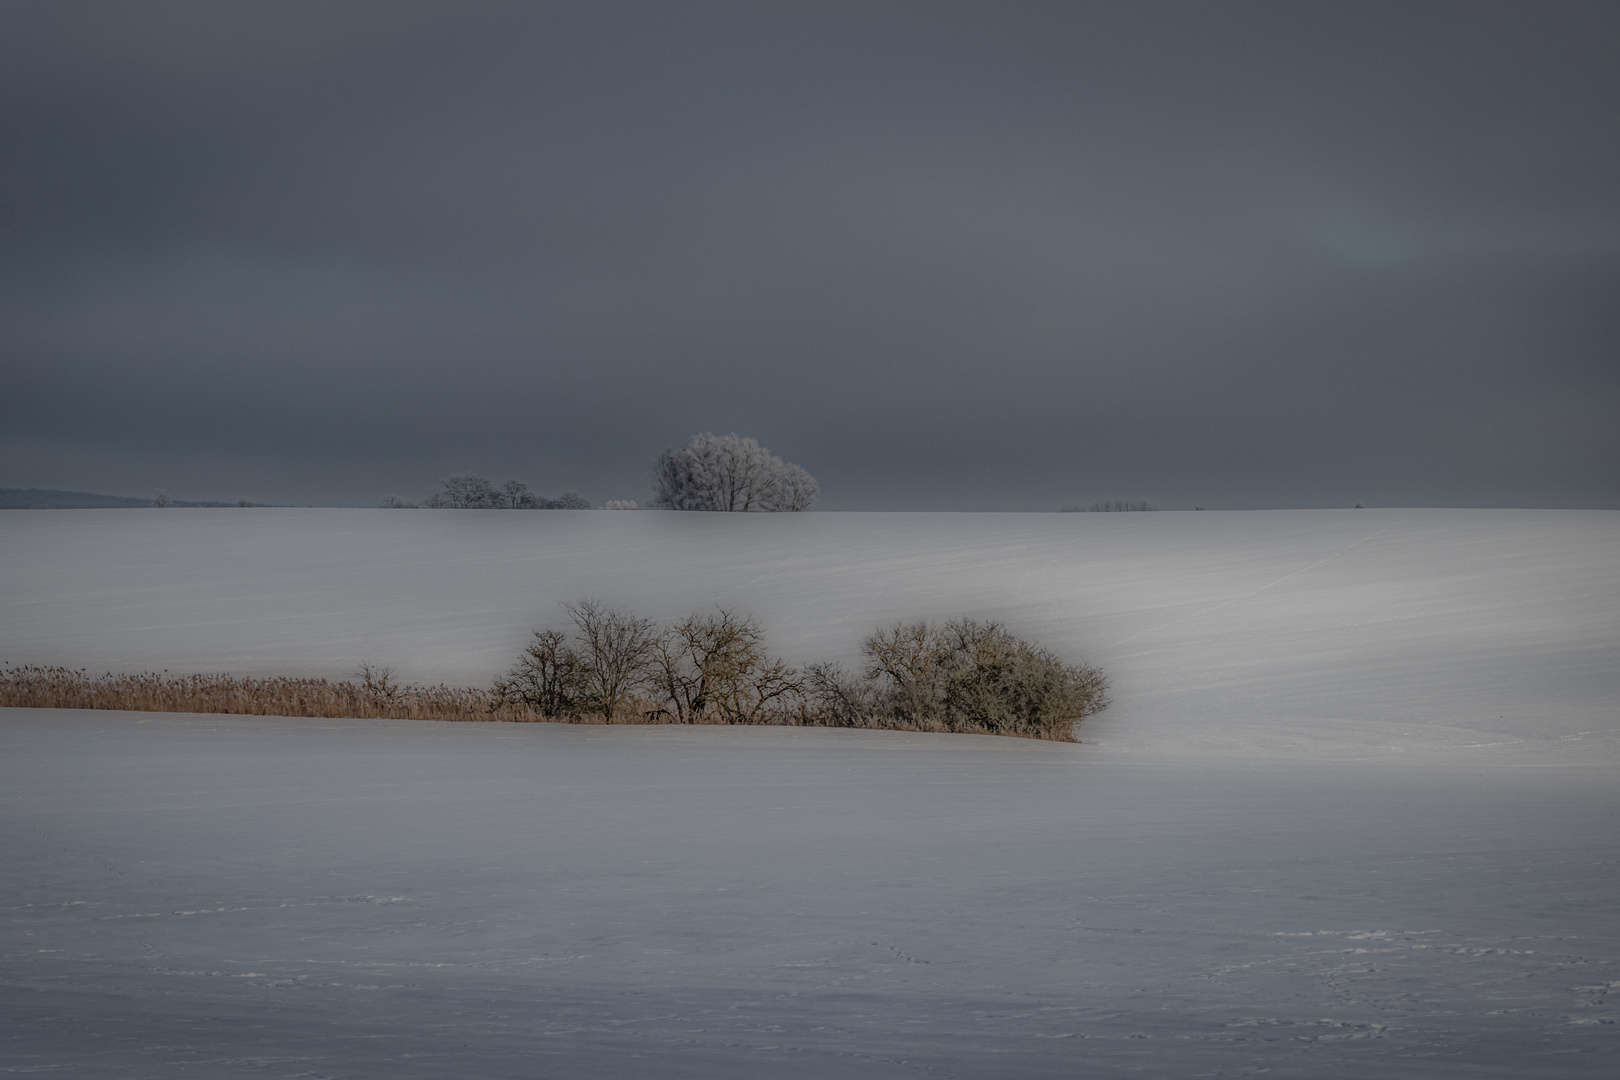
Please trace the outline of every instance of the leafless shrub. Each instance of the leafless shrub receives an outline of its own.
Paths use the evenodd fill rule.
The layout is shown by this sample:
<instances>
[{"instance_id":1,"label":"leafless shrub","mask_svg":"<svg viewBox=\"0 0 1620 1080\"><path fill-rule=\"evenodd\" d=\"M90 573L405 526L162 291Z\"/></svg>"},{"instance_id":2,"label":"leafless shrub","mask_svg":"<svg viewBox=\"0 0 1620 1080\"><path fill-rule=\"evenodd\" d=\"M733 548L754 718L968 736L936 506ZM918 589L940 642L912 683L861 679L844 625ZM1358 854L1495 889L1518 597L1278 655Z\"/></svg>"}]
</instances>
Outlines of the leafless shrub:
<instances>
[{"instance_id":1,"label":"leafless shrub","mask_svg":"<svg viewBox=\"0 0 1620 1080\"><path fill-rule=\"evenodd\" d=\"M881 727L923 731L974 732L1069 741L1075 723L1107 706L1106 678L1095 668L1066 665L1048 651L1017 638L996 623L962 619L933 629L923 622L892 625L869 636L862 646L867 663L863 679L852 678L834 665L816 665L807 671L806 686L810 713L829 726Z\"/></svg>"},{"instance_id":2,"label":"leafless shrub","mask_svg":"<svg viewBox=\"0 0 1620 1080\"><path fill-rule=\"evenodd\" d=\"M629 698L646 684L660 634L654 620L637 617L623 609L604 607L592 601L563 605L576 630L575 682L580 705L585 710L599 713L610 725Z\"/></svg>"},{"instance_id":3,"label":"leafless shrub","mask_svg":"<svg viewBox=\"0 0 1620 1080\"><path fill-rule=\"evenodd\" d=\"M758 623L723 607L663 627L620 609L585 602L564 605L574 631L538 630L519 663L490 689L402 684L391 667L363 661L351 681L149 673L90 677L85 671L43 666L0 667L0 706L231 713L304 717L378 717L462 721L499 720L621 724L681 723L816 726L983 733L1069 741L1075 723L1107 706L1107 680L1094 668L1065 664L1052 653L1014 637L997 623L959 619L936 628L922 622L884 627L864 641L865 670L853 676L834 664L813 664L800 673L768 655Z\"/></svg>"},{"instance_id":4,"label":"leafless shrub","mask_svg":"<svg viewBox=\"0 0 1620 1080\"><path fill-rule=\"evenodd\" d=\"M1051 652L1014 637L998 624L965 619L946 623L939 633L939 664L943 673L942 716L948 731L976 731L1041 738L1072 738L1072 725L1108 705L1106 678L1095 668L1065 665Z\"/></svg>"},{"instance_id":5,"label":"leafless shrub","mask_svg":"<svg viewBox=\"0 0 1620 1080\"><path fill-rule=\"evenodd\" d=\"M923 621L908 625L896 624L871 634L861 645L867 660L865 678L877 691L874 695L879 711L901 726L916 730L930 730L938 726L942 702L942 655L938 636Z\"/></svg>"},{"instance_id":6,"label":"leafless shrub","mask_svg":"<svg viewBox=\"0 0 1620 1080\"><path fill-rule=\"evenodd\" d=\"M758 623L724 608L692 616L663 628L623 610L582 602L563 606L573 626L572 634L556 629L539 630L514 668L496 682L491 693L495 701L559 720L598 720L605 723L634 722L625 718L637 713L647 722L753 724L777 721L791 711L801 689L797 672L767 655Z\"/></svg>"},{"instance_id":7,"label":"leafless shrub","mask_svg":"<svg viewBox=\"0 0 1620 1080\"><path fill-rule=\"evenodd\" d=\"M492 692L497 701L506 706L530 710L547 718L564 719L577 717L581 710L580 659L568 645L565 633L552 629L538 631L513 670L496 682Z\"/></svg>"},{"instance_id":8,"label":"leafless shrub","mask_svg":"<svg viewBox=\"0 0 1620 1080\"><path fill-rule=\"evenodd\" d=\"M378 707L386 707L399 700L401 688L396 678L394 669L387 665L376 665L368 661L362 661L356 674L365 692Z\"/></svg>"},{"instance_id":9,"label":"leafless shrub","mask_svg":"<svg viewBox=\"0 0 1620 1080\"><path fill-rule=\"evenodd\" d=\"M667 628L656 644L652 655L653 683L673 708L676 723L704 722L711 716L726 724L757 724L768 714L777 712L799 696L802 684L794 670L766 654L761 631L756 621L720 607L714 613L689 616Z\"/></svg>"},{"instance_id":10,"label":"leafless shrub","mask_svg":"<svg viewBox=\"0 0 1620 1080\"><path fill-rule=\"evenodd\" d=\"M875 721L879 713L873 684L847 673L836 663L811 664L804 671L805 723L814 726L858 728L878 726Z\"/></svg>"},{"instance_id":11,"label":"leafless shrub","mask_svg":"<svg viewBox=\"0 0 1620 1080\"><path fill-rule=\"evenodd\" d=\"M638 712L642 722L799 725L996 734L1056 740L1072 740L1074 724L1108 705L1106 678L1095 668L1065 664L1051 652L1016 637L998 623L961 619L933 628L926 623L896 624L876 631L863 642L864 672L853 676L835 664L814 664L799 672L767 654L758 622L722 607L674 622L662 630L621 610L583 603L564 606L576 628L572 638L558 630L539 631L518 665L494 687L493 699L549 718L617 723Z\"/></svg>"}]
</instances>

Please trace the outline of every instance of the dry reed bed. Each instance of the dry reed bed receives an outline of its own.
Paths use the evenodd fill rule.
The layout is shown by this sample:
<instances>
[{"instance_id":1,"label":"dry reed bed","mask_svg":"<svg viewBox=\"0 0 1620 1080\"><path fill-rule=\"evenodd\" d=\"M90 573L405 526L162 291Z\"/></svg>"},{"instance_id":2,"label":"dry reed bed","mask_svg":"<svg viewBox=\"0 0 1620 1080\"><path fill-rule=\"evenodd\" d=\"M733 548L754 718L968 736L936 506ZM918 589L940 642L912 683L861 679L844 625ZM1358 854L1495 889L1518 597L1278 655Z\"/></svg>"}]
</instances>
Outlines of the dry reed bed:
<instances>
[{"instance_id":1,"label":"dry reed bed","mask_svg":"<svg viewBox=\"0 0 1620 1080\"><path fill-rule=\"evenodd\" d=\"M0 667L0 707L121 710L333 718L385 718L466 722L558 722L600 725L608 722L598 713L552 716L503 700L483 688L379 684L372 680L352 681L282 677L259 678L196 674L183 676L161 673L89 676L86 671L53 666L27 665ZM681 721L654 703L637 699L611 722L615 724L669 724ZM783 710L756 721L765 725L821 726L825 723L803 711ZM705 716L698 723L719 724L726 722Z\"/></svg>"},{"instance_id":2,"label":"dry reed bed","mask_svg":"<svg viewBox=\"0 0 1620 1080\"><path fill-rule=\"evenodd\" d=\"M382 692L356 682L284 677L257 678L222 675L172 675L166 672L92 677L82 670L34 665L0 668L0 706L186 712L341 718L390 718L457 721L540 719L504 709L496 716L494 699L486 690L441 685L396 687Z\"/></svg>"},{"instance_id":3,"label":"dry reed bed","mask_svg":"<svg viewBox=\"0 0 1620 1080\"><path fill-rule=\"evenodd\" d=\"M363 665L355 681L284 677L238 677L227 674L174 675L167 672L90 676L86 670L44 665L0 666L0 707L120 710L331 718L383 718L462 722L547 722L576 724L830 727L941 733L962 732L1073 741L1071 725L1034 730L952 726L927 711L899 712L870 703L815 701L799 696L771 702L745 715L717 710L673 712L664 704L638 695L625 695L611 717L585 707L549 713L501 691L444 685L401 685L393 680L391 669Z\"/></svg>"}]
</instances>

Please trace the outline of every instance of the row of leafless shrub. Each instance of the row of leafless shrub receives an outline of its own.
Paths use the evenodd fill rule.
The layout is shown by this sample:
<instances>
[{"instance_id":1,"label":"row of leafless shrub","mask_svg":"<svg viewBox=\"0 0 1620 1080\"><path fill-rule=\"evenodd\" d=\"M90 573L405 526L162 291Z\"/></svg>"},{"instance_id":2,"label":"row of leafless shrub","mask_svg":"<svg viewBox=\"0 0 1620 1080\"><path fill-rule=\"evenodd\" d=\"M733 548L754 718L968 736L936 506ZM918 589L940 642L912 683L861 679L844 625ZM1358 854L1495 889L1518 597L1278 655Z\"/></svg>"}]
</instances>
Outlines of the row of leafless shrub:
<instances>
[{"instance_id":1,"label":"row of leafless shrub","mask_svg":"<svg viewBox=\"0 0 1620 1080\"><path fill-rule=\"evenodd\" d=\"M796 670L767 654L758 622L722 607L663 626L625 611L588 602L564 605L572 628L538 630L517 665L490 689L399 684L391 669L364 663L351 681L151 673L92 677L82 670L40 666L0 667L0 706L466 721L553 721L607 724L710 724L816 726L996 734L1069 741L1076 722L1108 705L1105 678L1096 669L1065 664L1050 652L1016 638L996 623L963 619L938 626L897 624L872 634L862 645L865 667L857 674L827 663Z\"/></svg>"},{"instance_id":2,"label":"row of leafless shrub","mask_svg":"<svg viewBox=\"0 0 1620 1080\"><path fill-rule=\"evenodd\" d=\"M573 630L538 630L519 662L492 690L499 707L558 720L820 726L987 733L1068 741L1077 722L1107 706L1106 680L1097 669L1065 664L1054 654L1017 638L996 623L963 619L932 627L922 622L879 630L863 642L864 671L853 675L832 664L816 664L799 672L767 654L758 622L722 607L663 626L630 613L587 602L565 606Z\"/></svg>"},{"instance_id":3,"label":"row of leafless shrub","mask_svg":"<svg viewBox=\"0 0 1620 1080\"><path fill-rule=\"evenodd\" d=\"M364 665L353 682L279 677L263 678L155 673L90 676L86 671L44 666L10 666L0 669L0 705L22 707L171 711L312 717L398 718L465 721L490 719L497 702L483 689L444 686L401 686L388 669Z\"/></svg>"}]
</instances>

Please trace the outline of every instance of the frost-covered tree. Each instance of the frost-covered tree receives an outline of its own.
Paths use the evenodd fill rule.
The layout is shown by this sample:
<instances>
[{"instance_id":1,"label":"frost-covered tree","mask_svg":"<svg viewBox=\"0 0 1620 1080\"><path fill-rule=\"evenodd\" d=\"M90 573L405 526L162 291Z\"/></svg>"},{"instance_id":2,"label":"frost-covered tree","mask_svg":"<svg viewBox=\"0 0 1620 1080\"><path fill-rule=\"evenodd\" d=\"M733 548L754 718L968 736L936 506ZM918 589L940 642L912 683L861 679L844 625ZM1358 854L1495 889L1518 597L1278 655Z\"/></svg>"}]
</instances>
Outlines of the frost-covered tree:
<instances>
[{"instance_id":1,"label":"frost-covered tree","mask_svg":"<svg viewBox=\"0 0 1620 1080\"><path fill-rule=\"evenodd\" d=\"M774 489L766 495L766 510L786 512L795 512L807 510L819 492L819 486L812 476L801 467L790 463L783 463L779 469Z\"/></svg>"},{"instance_id":2,"label":"frost-covered tree","mask_svg":"<svg viewBox=\"0 0 1620 1080\"><path fill-rule=\"evenodd\" d=\"M576 491L566 489L558 498L547 498L536 493L525 483L511 479L497 487L484 478L471 474L459 474L445 479L422 502L421 506L433 508L480 509L591 509L591 503Z\"/></svg>"},{"instance_id":3,"label":"frost-covered tree","mask_svg":"<svg viewBox=\"0 0 1620 1080\"><path fill-rule=\"evenodd\" d=\"M159 508L171 507L173 503L173 498L167 490L160 488L155 490L151 506Z\"/></svg>"},{"instance_id":4,"label":"frost-covered tree","mask_svg":"<svg viewBox=\"0 0 1620 1080\"><path fill-rule=\"evenodd\" d=\"M705 432L694 436L685 447L666 449L655 461L651 479L654 495L651 506L668 509L745 512L801 511L808 508L820 490L815 480L801 467L783 462L752 438L731 434L720 436Z\"/></svg>"},{"instance_id":5,"label":"frost-covered tree","mask_svg":"<svg viewBox=\"0 0 1620 1080\"><path fill-rule=\"evenodd\" d=\"M509 480L502 484L500 491L502 508L519 509L537 509L543 500L525 483L515 480Z\"/></svg>"},{"instance_id":6,"label":"frost-covered tree","mask_svg":"<svg viewBox=\"0 0 1620 1080\"><path fill-rule=\"evenodd\" d=\"M501 491L503 499L502 505L507 508L518 509L591 509L591 503L576 491L566 489L558 498L548 498L537 494L526 484L519 481L509 480L502 485Z\"/></svg>"},{"instance_id":7,"label":"frost-covered tree","mask_svg":"<svg viewBox=\"0 0 1620 1080\"><path fill-rule=\"evenodd\" d=\"M542 499L538 508L543 509L585 510L593 509L591 503L578 492L570 489L564 491L557 499Z\"/></svg>"},{"instance_id":8,"label":"frost-covered tree","mask_svg":"<svg viewBox=\"0 0 1620 1080\"><path fill-rule=\"evenodd\" d=\"M421 505L430 508L471 509L500 508L503 504L503 497L488 480L473 474L456 474L440 481L438 485L423 501Z\"/></svg>"}]
</instances>

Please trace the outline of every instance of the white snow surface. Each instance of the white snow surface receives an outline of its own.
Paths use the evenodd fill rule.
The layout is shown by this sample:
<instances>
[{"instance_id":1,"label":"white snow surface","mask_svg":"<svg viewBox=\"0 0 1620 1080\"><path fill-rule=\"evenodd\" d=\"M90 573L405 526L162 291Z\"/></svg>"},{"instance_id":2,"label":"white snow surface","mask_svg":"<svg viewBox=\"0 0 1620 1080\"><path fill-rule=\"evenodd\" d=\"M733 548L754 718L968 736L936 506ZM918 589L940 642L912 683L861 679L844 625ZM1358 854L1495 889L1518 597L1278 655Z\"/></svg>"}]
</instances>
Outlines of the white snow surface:
<instances>
[{"instance_id":1,"label":"white snow surface","mask_svg":"<svg viewBox=\"0 0 1620 1080\"><path fill-rule=\"evenodd\" d=\"M1115 707L1085 724L1084 739L1123 750L1234 755L1402 756L1432 752L1514 760L1620 761L1620 515L1613 512L1402 510L1082 514L727 514L170 508L162 510L0 511L0 660L108 670L347 676L364 660L393 665L405 679L486 685L515 660L534 628L568 625L560 603L589 597L664 619L722 603L759 618L773 647L790 662L859 661L859 642L882 623L923 618L990 617L1068 657L1101 665L1113 679Z\"/></svg>"},{"instance_id":2,"label":"white snow surface","mask_svg":"<svg viewBox=\"0 0 1620 1080\"><path fill-rule=\"evenodd\" d=\"M986 617L1111 674L1116 705L1082 725L1080 745L890 732L430 723L0 710L0 1071L98 1077L1071 1077L1076 1076L1607 1077L1620 1071L1620 918L1620 515L1603 512L1413 510L1089 515L534 513L173 508L153 511L0 511L0 660L101 670L346 675L362 660L392 663L409 679L483 683L510 663L533 628L561 623L560 601L592 597L665 619L718 602L756 615L787 660L855 659L863 635L894 619Z\"/></svg>"}]
</instances>

